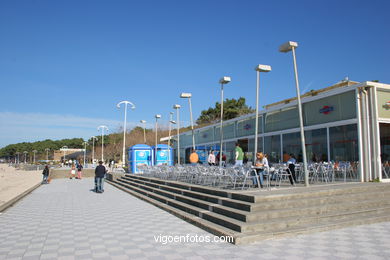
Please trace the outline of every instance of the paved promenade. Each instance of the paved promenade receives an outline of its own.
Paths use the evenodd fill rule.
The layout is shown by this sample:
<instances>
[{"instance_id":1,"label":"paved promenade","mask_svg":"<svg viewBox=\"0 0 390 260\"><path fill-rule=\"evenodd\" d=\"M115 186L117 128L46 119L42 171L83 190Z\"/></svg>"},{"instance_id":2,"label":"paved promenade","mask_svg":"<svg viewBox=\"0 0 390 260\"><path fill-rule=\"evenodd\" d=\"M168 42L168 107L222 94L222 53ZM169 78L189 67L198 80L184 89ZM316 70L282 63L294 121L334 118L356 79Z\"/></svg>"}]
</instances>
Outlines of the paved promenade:
<instances>
[{"instance_id":1,"label":"paved promenade","mask_svg":"<svg viewBox=\"0 0 390 260\"><path fill-rule=\"evenodd\" d=\"M147 203L137 199L105 183L105 193L97 194L91 191L93 179L74 180L58 179L47 185L43 185L0 215L0 259L233 259L371 259L390 259L390 223L382 223L289 238L264 241L260 243L246 246L237 246L227 243L209 243L203 242L191 243L190 240L215 239L212 235ZM183 242L164 243L176 236ZM189 242L183 241L188 238Z\"/></svg>"}]
</instances>

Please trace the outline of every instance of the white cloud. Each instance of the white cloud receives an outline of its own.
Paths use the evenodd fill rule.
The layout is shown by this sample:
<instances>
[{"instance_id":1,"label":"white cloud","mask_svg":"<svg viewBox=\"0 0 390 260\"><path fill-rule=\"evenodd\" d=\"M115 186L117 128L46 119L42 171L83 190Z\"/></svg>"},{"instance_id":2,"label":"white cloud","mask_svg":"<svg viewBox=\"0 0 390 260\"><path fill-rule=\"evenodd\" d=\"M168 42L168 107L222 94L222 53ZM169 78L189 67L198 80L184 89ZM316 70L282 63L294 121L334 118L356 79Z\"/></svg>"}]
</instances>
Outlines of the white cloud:
<instances>
[{"instance_id":1,"label":"white cloud","mask_svg":"<svg viewBox=\"0 0 390 260\"><path fill-rule=\"evenodd\" d=\"M123 121L100 118L92 118L69 115L48 114L38 113L26 113L4 112L0 112L0 147L2 147L9 144L23 142L29 142L48 139L57 139L81 137L87 139L94 135L99 135L97 128L97 126L104 124L108 126L110 132L119 130L123 125ZM127 130L139 124L130 122L127 125Z\"/></svg>"}]
</instances>

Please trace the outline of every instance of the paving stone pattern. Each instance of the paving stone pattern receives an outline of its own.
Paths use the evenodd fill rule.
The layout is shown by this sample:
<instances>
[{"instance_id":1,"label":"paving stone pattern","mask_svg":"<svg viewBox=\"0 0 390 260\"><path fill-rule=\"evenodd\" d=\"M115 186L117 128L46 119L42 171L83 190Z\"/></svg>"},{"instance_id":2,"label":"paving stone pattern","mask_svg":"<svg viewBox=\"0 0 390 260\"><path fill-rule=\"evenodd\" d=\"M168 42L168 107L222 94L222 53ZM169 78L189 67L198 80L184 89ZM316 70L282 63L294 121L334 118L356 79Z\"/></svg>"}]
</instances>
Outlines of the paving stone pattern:
<instances>
[{"instance_id":1,"label":"paving stone pattern","mask_svg":"<svg viewBox=\"0 0 390 260\"><path fill-rule=\"evenodd\" d=\"M191 240L198 236L207 236L212 240L214 236L166 212L117 189L106 183L104 194L97 194L91 191L93 179L74 180L58 179L47 185L42 186L0 215L0 259L195 259L334 259L390 259L390 223L382 223L281 239L264 241L253 245L237 246L227 243L193 243L189 242L164 244L155 241L155 236L191 236Z\"/></svg>"}]
</instances>

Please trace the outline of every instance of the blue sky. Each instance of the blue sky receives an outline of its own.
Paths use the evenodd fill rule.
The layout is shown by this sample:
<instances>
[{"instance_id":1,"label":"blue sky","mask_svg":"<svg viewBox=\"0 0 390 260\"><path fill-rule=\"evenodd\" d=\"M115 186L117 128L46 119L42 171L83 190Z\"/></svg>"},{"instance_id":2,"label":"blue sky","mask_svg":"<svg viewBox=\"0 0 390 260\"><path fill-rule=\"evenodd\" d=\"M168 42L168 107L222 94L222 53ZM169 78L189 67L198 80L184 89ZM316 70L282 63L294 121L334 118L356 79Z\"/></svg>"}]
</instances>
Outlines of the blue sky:
<instances>
[{"instance_id":1,"label":"blue sky","mask_svg":"<svg viewBox=\"0 0 390 260\"><path fill-rule=\"evenodd\" d=\"M250 106L255 107L256 64L267 64L272 66L272 72L261 76L260 106L295 96L294 78L291 53L278 53L278 46L289 40L298 41L297 58L301 92L322 88L333 84L348 76L350 80L361 81L377 80L390 84L390 23L388 16L390 9L390 1L344 1L340 0L314 1L264 1L254 0L164 1L74 0L60 1L27 0L21 1L1 0L0 8L0 147L16 142L77 137L87 138L98 133L95 127L106 123L113 132L122 124L124 112L115 107L120 100L128 100L136 104L136 110L128 112L129 126L136 126L141 118L153 123L155 113L163 114L162 123L167 122L173 104L182 104L181 117L185 125L189 123L189 111L187 101L178 99L181 92L191 92L195 120L202 110L214 105L220 98L219 77L231 75L232 81L225 89L225 98L245 97Z\"/></svg>"}]
</instances>

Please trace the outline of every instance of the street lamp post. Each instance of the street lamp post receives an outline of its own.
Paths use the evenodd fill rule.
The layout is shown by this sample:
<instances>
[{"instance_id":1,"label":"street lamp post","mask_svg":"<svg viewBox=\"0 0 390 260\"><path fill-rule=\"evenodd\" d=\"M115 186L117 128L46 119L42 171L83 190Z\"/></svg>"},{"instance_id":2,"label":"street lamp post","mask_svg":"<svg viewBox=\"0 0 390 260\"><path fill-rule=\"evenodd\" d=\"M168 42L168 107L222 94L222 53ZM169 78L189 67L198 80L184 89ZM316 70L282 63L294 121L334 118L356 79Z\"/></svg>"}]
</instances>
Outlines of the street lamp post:
<instances>
[{"instance_id":1,"label":"street lamp post","mask_svg":"<svg viewBox=\"0 0 390 260\"><path fill-rule=\"evenodd\" d=\"M19 164L20 162L20 156L19 158L20 152L16 152L17 157L17 161L14 163Z\"/></svg>"},{"instance_id":2,"label":"street lamp post","mask_svg":"<svg viewBox=\"0 0 390 260\"><path fill-rule=\"evenodd\" d=\"M195 150L195 144L194 129L193 122L192 109L191 100L192 94L190 93L181 93L180 97L183 98L187 98L189 102L190 114L191 127L192 133L192 138L193 150Z\"/></svg>"},{"instance_id":3,"label":"street lamp post","mask_svg":"<svg viewBox=\"0 0 390 260\"><path fill-rule=\"evenodd\" d=\"M256 108L255 127L255 143L253 159L253 163L254 163L256 158L256 154L258 150L258 122L259 102L259 98L260 78L260 72L270 72L271 70L271 66L267 65L260 65L260 64L256 66L255 69L257 71L257 75L256 94Z\"/></svg>"},{"instance_id":4,"label":"street lamp post","mask_svg":"<svg viewBox=\"0 0 390 260\"><path fill-rule=\"evenodd\" d=\"M221 78L219 82L221 85L221 113L220 130L220 147L219 160L219 164L220 168L222 166L222 162L223 140L223 98L224 100L223 95L224 94L223 89L224 85L229 83L231 80L231 78L225 76Z\"/></svg>"},{"instance_id":5,"label":"street lamp post","mask_svg":"<svg viewBox=\"0 0 390 260\"><path fill-rule=\"evenodd\" d=\"M181 106L177 104L176 103L173 107L175 110L176 108L177 114L177 119L176 117L177 125L177 149L178 163L180 166L180 123L179 110Z\"/></svg>"},{"instance_id":6,"label":"street lamp post","mask_svg":"<svg viewBox=\"0 0 390 260\"><path fill-rule=\"evenodd\" d=\"M155 157L154 159L156 164L157 162L157 153L158 137L158 120L159 118L160 120L161 116L160 114L156 114L155 116L156 120L155 125L155 133L156 131L155 136Z\"/></svg>"},{"instance_id":7,"label":"street lamp post","mask_svg":"<svg viewBox=\"0 0 390 260\"><path fill-rule=\"evenodd\" d=\"M170 158L170 150L171 152L170 148L171 132L171 126L172 124L176 124L175 120L174 122L173 119L173 114L175 113L171 112L170 113L169 128L169 132L168 137L169 135L168 144L168 163L167 163L169 166Z\"/></svg>"},{"instance_id":8,"label":"street lamp post","mask_svg":"<svg viewBox=\"0 0 390 260\"><path fill-rule=\"evenodd\" d=\"M125 104L125 108L124 125L123 141L123 145L122 162L122 166L123 168L126 164L125 162L126 156L125 150L126 142L126 128L127 110L127 106L128 104L131 105L131 109L135 109L135 105L129 101L122 101L118 103L117 106L119 109L121 104Z\"/></svg>"},{"instance_id":9,"label":"street lamp post","mask_svg":"<svg viewBox=\"0 0 390 260\"><path fill-rule=\"evenodd\" d=\"M45 149L46 153L46 157L47 161L46 159L47 163L49 161L49 157L48 153L50 150L50 148L47 148Z\"/></svg>"},{"instance_id":10,"label":"street lamp post","mask_svg":"<svg viewBox=\"0 0 390 260\"><path fill-rule=\"evenodd\" d=\"M95 140L97 140L99 139L95 136L90 137L92 138L93 145L92 154L92 163L94 166L95 161L94 144Z\"/></svg>"},{"instance_id":11,"label":"street lamp post","mask_svg":"<svg viewBox=\"0 0 390 260\"><path fill-rule=\"evenodd\" d=\"M66 149L68 149L68 147L67 146L63 146L61 149L63 150L64 156L64 165L66 162Z\"/></svg>"},{"instance_id":12,"label":"street lamp post","mask_svg":"<svg viewBox=\"0 0 390 260\"><path fill-rule=\"evenodd\" d=\"M146 129L145 131L146 125L146 121L144 120L140 120L140 123L144 125L143 128L144 140L145 145L146 143Z\"/></svg>"},{"instance_id":13,"label":"street lamp post","mask_svg":"<svg viewBox=\"0 0 390 260\"><path fill-rule=\"evenodd\" d=\"M25 157L24 163L26 164L27 159L26 161L26 159L28 152L26 151L23 152Z\"/></svg>"},{"instance_id":14,"label":"street lamp post","mask_svg":"<svg viewBox=\"0 0 390 260\"><path fill-rule=\"evenodd\" d=\"M84 160L83 167L86 167L86 147L88 143L85 141L83 142L84 146Z\"/></svg>"},{"instance_id":15,"label":"street lamp post","mask_svg":"<svg viewBox=\"0 0 390 260\"><path fill-rule=\"evenodd\" d=\"M303 158L304 176L305 182L305 186L309 186L308 174L307 167L307 163L306 152L305 143L304 128L303 124L302 107L300 95L300 92L298 76L296 61L295 50L298 46L298 44L299 43L290 41L280 46L279 51L282 52L286 53L287 52L292 51L293 57L293 61L295 76L295 80L297 96L298 107L299 115L300 130L301 138L301 143Z\"/></svg>"},{"instance_id":16,"label":"street lamp post","mask_svg":"<svg viewBox=\"0 0 390 260\"><path fill-rule=\"evenodd\" d=\"M101 133L102 138L102 149L101 156L101 160L104 164L104 130L108 131L108 127L104 125L101 125L97 128L99 132L101 128L102 134Z\"/></svg>"},{"instance_id":17,"label":"street lamp post","mask_svg":"<svg viewBox=\"0 0 390 260\"><path fill-rule=\"evenodd\" d=\"M32 153L33 151L33 162L35 165L36 161L36 154L37 150L33 150Z\"/></svg>"}]
</instances>

